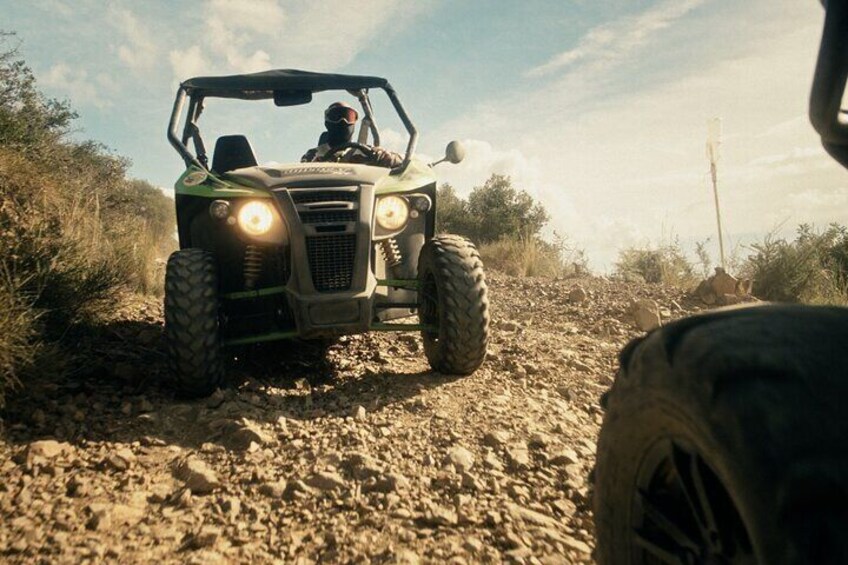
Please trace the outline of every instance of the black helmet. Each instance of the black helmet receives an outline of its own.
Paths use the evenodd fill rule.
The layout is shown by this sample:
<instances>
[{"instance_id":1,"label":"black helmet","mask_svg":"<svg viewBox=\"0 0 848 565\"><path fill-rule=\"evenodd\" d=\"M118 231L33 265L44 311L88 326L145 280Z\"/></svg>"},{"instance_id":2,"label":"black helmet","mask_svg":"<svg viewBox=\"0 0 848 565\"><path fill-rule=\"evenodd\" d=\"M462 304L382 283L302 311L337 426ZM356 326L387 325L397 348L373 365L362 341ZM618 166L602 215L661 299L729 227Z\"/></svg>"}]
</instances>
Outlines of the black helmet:
<instances>
[{"instance_id":1,"label":"black helmet","mask_svg":"<svg viewBox=\"0 0 848 565\"><path fill-rule=\"evenodd\" d=\"M332 123L334 124L343 122L349 125L354 125L358 118L358 113L353 107L343 102L335 102L328 107L325 111L325 123Z\"/></svg>"},{"instance_id":2,"label":"black helmet","mask_svg":"<svg viewBox=\"0 0 848 565\"><path fill-rule=\"evenodd\" d=\"M357 111L349 105L343 102L335 102L328 107L325 112L325 125L327 133L327 143L332 147L336 147L342 145L351 141L354 133L354 129L358 116Z\"/></svg>"}]
</instances>

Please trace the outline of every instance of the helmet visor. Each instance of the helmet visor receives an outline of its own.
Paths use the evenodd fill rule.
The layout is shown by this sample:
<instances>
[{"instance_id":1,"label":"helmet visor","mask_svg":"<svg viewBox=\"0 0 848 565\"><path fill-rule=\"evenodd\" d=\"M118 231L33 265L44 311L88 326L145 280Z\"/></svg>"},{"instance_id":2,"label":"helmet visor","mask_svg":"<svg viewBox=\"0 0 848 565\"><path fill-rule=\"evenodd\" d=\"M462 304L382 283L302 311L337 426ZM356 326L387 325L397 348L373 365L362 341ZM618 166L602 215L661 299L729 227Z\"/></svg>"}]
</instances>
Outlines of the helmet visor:
<instances>
[{"instance_id":1,"label":"helmet visor","mask_svg":"<svg viewBox=\"0 0 848 565\"><path fill-rule=\"evenodd\" d=\"M340 106L332 106L325 111L325 122L334 123L344 122L349 125L355 124L358 118L358 114L354 108L338 105Z\"/></svg>"}]
</instances>

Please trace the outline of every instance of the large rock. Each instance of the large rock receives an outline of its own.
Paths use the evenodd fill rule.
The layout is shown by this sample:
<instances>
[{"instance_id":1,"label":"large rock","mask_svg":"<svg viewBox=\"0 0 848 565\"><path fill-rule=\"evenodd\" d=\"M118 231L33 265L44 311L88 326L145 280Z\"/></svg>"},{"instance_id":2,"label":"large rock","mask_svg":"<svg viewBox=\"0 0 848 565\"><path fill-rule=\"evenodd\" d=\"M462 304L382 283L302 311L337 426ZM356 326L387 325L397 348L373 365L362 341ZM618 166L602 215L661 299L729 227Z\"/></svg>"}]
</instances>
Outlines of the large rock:
<instances>
[{"instance_id":1,"label":"large rock","mask_svg":"<svg viewBox=\"0 0 848 565\"><path fill-rule=\"evenodd\" d=\"M35 458L43 460L51 460L61 456L70 455L73 451L73 446L66 442L59 442L55 440L40 440L31 443L28 448L27 453L28 458L32 459Z\"/></svg>"},{"instance_id":2,"label":"large rock","mask_svg":"<svg viewBox=\"0 0 848 565\"><path fill-rule=\"evenodd\" d=\"M286 481L282 480L283 481L276 481L263 483L258 489L259 493L270 498L277 499L283 498L287 485Z\"/></svg>"},{"instance_id":3,"label":"large rock","mask_svg":"<svg viewBox=\"0 0 848 565\"><path fill-rule=\"evenodd\" d=\"M350 473L355 478L359 480L363 480L380 475L383 471L383 465L375 459L368 455L361 453L352 453L347 457L341 467Z\"/></svg>"},{"instance_id":4,"label":"large rock","mask_svg":"<svg viewBox=\"0 0 848 565\"><path fill-rule=\"evenodd\" d=\"M507 510L514 519L523 521L529 524L542 527L557 528L559 524L559 521L551 517L536 511L511 503L507 503Z\"/></svg>"},{"instance_id":5,"label":"large rock","mask_svg":"<svg viewBox=\"0 0 848 565\"><path fill-rule=\"evenodd\" d=\"M500 449L509 441L511 436L509 432L502 430L489 431L483 436L482 443L487 446L496 449Z\"/></svg>"},{"instance_id":6,"label":"large rock","mask_svg":"<svg viewBox=\"0 0 848 565\"><path fill-rule=\"evenodd\" d=\"M88 529L106 531L116 526L127 525L132 526L139 522L144 516L144 509L123 504L114 504L97 502L89 504L86 508L89 516L86 526Z\"/></svg>"},{"instance_id":7,"label":"large rock","mask_svg":"<svg viewBox=\"0 0 848 565\"><path fill-rule=\"evenodd\" d=\"M710 284L713 291L719 296L726 294L736 294L738 280L734 277L728 274L721 267L716 267L716 273L712 278Z\"/></svg>"},{"instance_id":8,"label":"large rock","mask_svg":"<svg viewBox=\"0 0 848 565\"><path fill-rule=\"evenodd\" d=\"M582 304L588 299L588 295L587 291L580 286L577 286L569 292L568 299L570 303L575 304Z\"/></svg>"},{"instance_id":9,"label":"large rock","mask_svg":"<svg viewBox=\"0 0 848 565\"><path fill-rule=\"evenodd\" d=\"M409 481L402 475L398 473L389 473L384 476L377 478L373 478L362 486L362 492L375 492L388 493L404 491L409 488Z\"/></svg>"},{"instance_id":10,"label":"large rock","mask_svg":"<svg viewBox=\"0 0 848 565\"><path fill-rule=\"evenodd\" d=\"M206 494L210 493L221 486L216 474L201 460L194 457L190 457L179 464L174 473L177 478L183 481L192 494Z\"/></svg>"},{"instance_id":11,"label":"large rock","mask_svg":"<svg viewBox=\"0 0 848 565\"><path fill-rule=\"evenodd\" d=\"M523 470L529 468L531 464L531 459L526 444L519 443L511 445L507 448L506 453L510 468L513 470Z\"/></svg>"},{"instance_id":12,"label":"large rock","mask_svg":"<svg viewBox=\"0 0 848 565\"><path fill-rule=\"evenodd\" d=\"M752 281L749 279L740 279L732 276L720 267L715 267L715 274L700 283L695 292L696 296L703 302L708 305L730 305L752 300L751 292L752 288Z\"/></svg>"},{"instance_id":13,"label":"large rock","mask_svg":"<svg viewBox=\"0 0 848 565\"><path fill-rule=\"evenodd\" d=\"M575 450L569 447L563 447L555 452L549 459L550 464L557 466L564 466L576 464L579 462L579 458Z\"/></svg>"},{"instance_id":14,"label":"large rock","mask_svg":"<svg viewBox=\"0 0 848 565\"><path fill-rule=\"evenodd\" d=\"M245 418L243 418L238 421L229 422L223 426L224 442L228 448L235 450L248 450L253 443L262 446L271 445L275 443L275 438L262 429L259 424Z\"/></svg>"},{"instance_id":15,"label":"large rock","mask_svg":"<svg viewBox=\"0 0 848 565\"><path fill-rule=\"evenodd\" d=\"M136 460L135 454L128 448L124 447L118 449L106 457L105 461L107 465L118 471L124 471L130 468Z\"/></svg>"},{"instance_id":16,"label":"large rock","mask_svg":"<svg viewBox=\"0 0 848 565\"><path fill-rule=\"evenodd\" d=\"M641 299L633 303L632 308L632 313L635 324L641 331L649 331L661 326L661 317L658 305L655 301L648 299Z\"/></svg>"},{"instance_id":17,"label":"large rock","mask_svg":"<svg viewBox=\"0 0 848 565\"><path fill-rule=\"evenodd\" d=\"M464 447L458 445L451 448L448 452L443 462L444 466L450 464L460 471L468 471L473 467L475 460L474 454Z\"/></svg>"},{"instance_id":18,"label":"large rock","mask_svg":"<svg viewBox=\"0 0 848 565\"><path fill-rule=\"evenodd\" d=\"M345 488L346 484L342 477L336 473L332 472L318 472L308 479L306 482L309 486L319 490L326 491Z\"/></svg>"},{"instance_id":19,"label":"large rock","mask_svg":"<svg viewBox=\"0 0 848 565\"><path fill-rule=\"evenodd\" d=\"M458 517L457 513L450 509L438 506L435 506L423 516L422 521L427 525L444 527L455 526L458 522Z\"/></svg>"}]
</instances>

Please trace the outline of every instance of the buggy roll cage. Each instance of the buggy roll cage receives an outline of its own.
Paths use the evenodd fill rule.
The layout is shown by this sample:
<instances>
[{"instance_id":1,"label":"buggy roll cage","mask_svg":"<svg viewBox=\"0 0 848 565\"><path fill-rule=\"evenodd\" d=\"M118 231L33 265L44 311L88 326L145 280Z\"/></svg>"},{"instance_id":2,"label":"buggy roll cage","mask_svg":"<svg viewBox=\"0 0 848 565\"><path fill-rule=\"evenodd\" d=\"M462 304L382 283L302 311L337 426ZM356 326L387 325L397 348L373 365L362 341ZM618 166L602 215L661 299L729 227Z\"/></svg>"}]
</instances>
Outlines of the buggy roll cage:
<instances>
[{"instance_id":1,"label":"buggy roll cage","mask_svg":"<svg viewBox=\"0 0 848 565\"><path fill-rule=\"evenodd\" d=\"M288 69L280 69L250 74L192 78L181 83L177 92L168 128L168 140L188 166L194 166L205 170L209 169L205 147L198 128L197 122L204 108L204 101L207 97L230 98L249 100L273 99L277 105L292 105L310 102L313 93L331 90L344 90L358 99L365 116L361 122L373 136L375 145L379 145L380 138L369 97L369 89L376 88L384 90L410 136L402 165L392 170L392 174L399 174L405 171L413 156L418 138L417 131L393 88L386 79L377 77L316 73ZM178 126L187 99L189 100L187 115L182 135L178 135ZM189 140L194 143L196 155L192 155L188 147ZM277 101L290 96L291 102Z\"/></svg>"},{"instance_id":2,"label":"buggy roll cage","mask_svg":"<svg viewBox=\"0 0 848 565\"><path fill-rule=\"evenodd\" d=\"M812 124L821 137L823 145L829 154L844 166L848 168L848 110L841 108L848 80L848 2L831 0L823 3L826 8L826 15L810 99L809 116Z\"/></svg>"}]
</instances>

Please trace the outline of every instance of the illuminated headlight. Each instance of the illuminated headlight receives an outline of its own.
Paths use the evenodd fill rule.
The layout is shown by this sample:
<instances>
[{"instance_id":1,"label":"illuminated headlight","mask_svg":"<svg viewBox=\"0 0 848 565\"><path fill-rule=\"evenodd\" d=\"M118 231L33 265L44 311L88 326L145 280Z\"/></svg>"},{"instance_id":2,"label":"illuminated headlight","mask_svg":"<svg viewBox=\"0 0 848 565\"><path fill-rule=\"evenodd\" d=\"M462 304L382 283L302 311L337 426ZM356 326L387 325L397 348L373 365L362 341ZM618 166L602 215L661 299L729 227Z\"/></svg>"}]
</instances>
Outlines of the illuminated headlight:
<instances>
[{"instance_id":1,"label":"illuminated headlight","mask_svg":"<svg viewBox=\"0 0 848 565\"><path fill-rule=\"evenodd\" d=\"M268 232L272 226L274 214L270 205L261 201L250 201L241 207L238 214L238 223L242 230L249 235L256 236L262 235Z\"/></svg>"},{"instance_id":2,"label":"illuminated headlight","mask_svg":"<svg viewBox=\"0 0 848 565\"><path fill-rule=\"evenodd\" d=\"M376 207L376 220L379 226L389 231L395 231L404 227L408 221L409 213L409 208L405 199L397 196L387 196L377 200Z\"/></svg>"}]
</instances>

